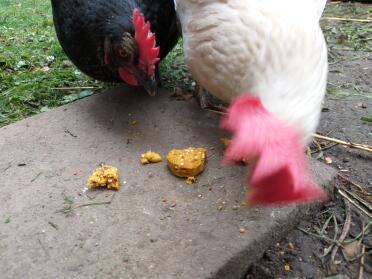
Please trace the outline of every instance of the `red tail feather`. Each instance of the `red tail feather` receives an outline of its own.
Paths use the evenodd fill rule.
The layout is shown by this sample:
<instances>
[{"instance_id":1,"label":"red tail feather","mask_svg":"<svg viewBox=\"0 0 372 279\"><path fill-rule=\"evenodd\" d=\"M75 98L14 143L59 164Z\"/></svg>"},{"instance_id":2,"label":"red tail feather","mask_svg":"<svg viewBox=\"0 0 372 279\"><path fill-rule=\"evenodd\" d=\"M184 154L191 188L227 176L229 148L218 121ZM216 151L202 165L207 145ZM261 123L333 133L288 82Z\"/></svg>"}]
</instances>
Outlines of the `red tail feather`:
<instances>
[{"instance_id":1,"label":"red tail feather","mask_svg":"<svg viewBox=\"0 0 372 279\"><path fill-rule=\"evenodd\" d=\"M225 156L225 162L239 161L243 159L248 159L248 161L254 161L249 178L249 191L247 195L248 204L261 204L284 203L307 201L317 199L325 200L327 196L325 193L311 178L307 159L304 154L305 146L298 131L294 128L286 124L278 119L264 108L258 97L246 94L243 94L232 103L227 112L227 116L222 119L221 126L233 132L234 133L232 141L227 150Z\"/></svg>"}]
</instances>

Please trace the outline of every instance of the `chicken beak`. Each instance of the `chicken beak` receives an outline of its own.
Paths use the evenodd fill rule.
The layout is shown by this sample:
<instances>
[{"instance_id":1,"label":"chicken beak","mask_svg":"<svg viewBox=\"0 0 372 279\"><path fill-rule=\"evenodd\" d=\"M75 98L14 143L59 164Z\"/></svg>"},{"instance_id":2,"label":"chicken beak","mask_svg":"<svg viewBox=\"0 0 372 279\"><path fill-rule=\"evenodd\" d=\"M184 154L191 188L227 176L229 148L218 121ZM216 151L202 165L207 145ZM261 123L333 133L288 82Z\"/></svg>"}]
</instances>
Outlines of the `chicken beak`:
<instances>
[{"instance_id":1,"label":"chicken beak","mask_svg":"<svg viewBox=\"0 0 372 279\"><path fill-rule=\"evenodd\" d=\"M150 96L155 96L157 92L157 84L156 80L154 76L143 75L139 75L138 77L137 75L138 83L144 87L144 88Z\"/></svg>"}]
</instances>

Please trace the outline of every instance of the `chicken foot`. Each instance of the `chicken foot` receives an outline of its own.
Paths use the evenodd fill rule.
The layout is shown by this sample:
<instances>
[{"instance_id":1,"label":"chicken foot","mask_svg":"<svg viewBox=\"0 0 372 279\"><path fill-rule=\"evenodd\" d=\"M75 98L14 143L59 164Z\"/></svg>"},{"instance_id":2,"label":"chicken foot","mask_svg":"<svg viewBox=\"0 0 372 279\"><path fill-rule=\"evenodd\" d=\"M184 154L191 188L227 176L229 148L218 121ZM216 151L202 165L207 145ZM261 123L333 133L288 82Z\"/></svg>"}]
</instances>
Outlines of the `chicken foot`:
<instances>
[{"instance_id":1,"label":"chicken foot","mask_svg":"<svg viewBox=\"0 0 372 279\"><path fill-rule=\"evenodd\" d=\"M212 95L208 93L208 91L201 86L197 83L196 83L194 92L194 96L199 104L200 108L218 113L221 113L225 111L226 107L219 100L215 99Z\"/></svg>"}]
</instances>

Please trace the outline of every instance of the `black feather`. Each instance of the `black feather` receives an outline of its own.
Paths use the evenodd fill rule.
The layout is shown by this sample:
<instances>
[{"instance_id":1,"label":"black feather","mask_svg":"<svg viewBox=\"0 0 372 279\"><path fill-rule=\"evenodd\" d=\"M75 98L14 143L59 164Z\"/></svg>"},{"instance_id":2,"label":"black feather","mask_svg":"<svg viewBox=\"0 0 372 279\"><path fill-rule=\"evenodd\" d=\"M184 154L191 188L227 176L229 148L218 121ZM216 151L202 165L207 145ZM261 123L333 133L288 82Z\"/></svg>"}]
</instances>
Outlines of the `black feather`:
<instances>
[{"instance_id":1,"label":"black feather","mask_svg":"<svg viewBox=\"0 0 372 279\"><path fill-rule=\"evenodd\" d=\"M134 30L132 22L132 16L134 8L139 8L140 11L144 13L145 19L150 21L151 25L151 30L156 36L156 43L160 48L160 59L164 58L175 45L179 37L179 32L177 26L177 20L173 0L72 0L52 0L53 19L58 39L64 51L74 64L84 73L96 79L106 81L120 81L116 68L105 64L103 57L104 56L103 47L104 38L107 37L119 40L125 32L133 34Z\"/></svg>"}]
</instances>

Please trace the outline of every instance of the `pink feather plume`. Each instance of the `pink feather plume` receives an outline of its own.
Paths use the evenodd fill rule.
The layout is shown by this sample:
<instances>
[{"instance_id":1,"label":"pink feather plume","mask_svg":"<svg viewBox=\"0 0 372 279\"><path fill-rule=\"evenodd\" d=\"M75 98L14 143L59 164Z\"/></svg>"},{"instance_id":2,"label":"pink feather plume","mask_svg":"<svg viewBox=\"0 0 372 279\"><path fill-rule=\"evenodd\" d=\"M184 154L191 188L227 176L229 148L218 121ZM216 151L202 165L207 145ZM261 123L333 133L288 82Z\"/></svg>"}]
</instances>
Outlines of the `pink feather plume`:
<instances>
[{"instance_id":1,"label":"pink feather plume","mask_svg":"<svg viewBox=\"0 0 372 279\"><path fill-rule=\"evenodd\" d=\"M275 203L284 203L301 202L313 200L323 200L327 199L327 194L311 179L309 164L305 154L305 147L299 131L281 121L264 108L259 98L249 94L243 94L234 100L228 109L227 114L221 121L221 127L230 130L233 134L233 138L226 151L225 156L225 162L241 161L243 158L250 162L249 190L246 197L249 205L267 205Z\"/></svg>"}]
</instances>

